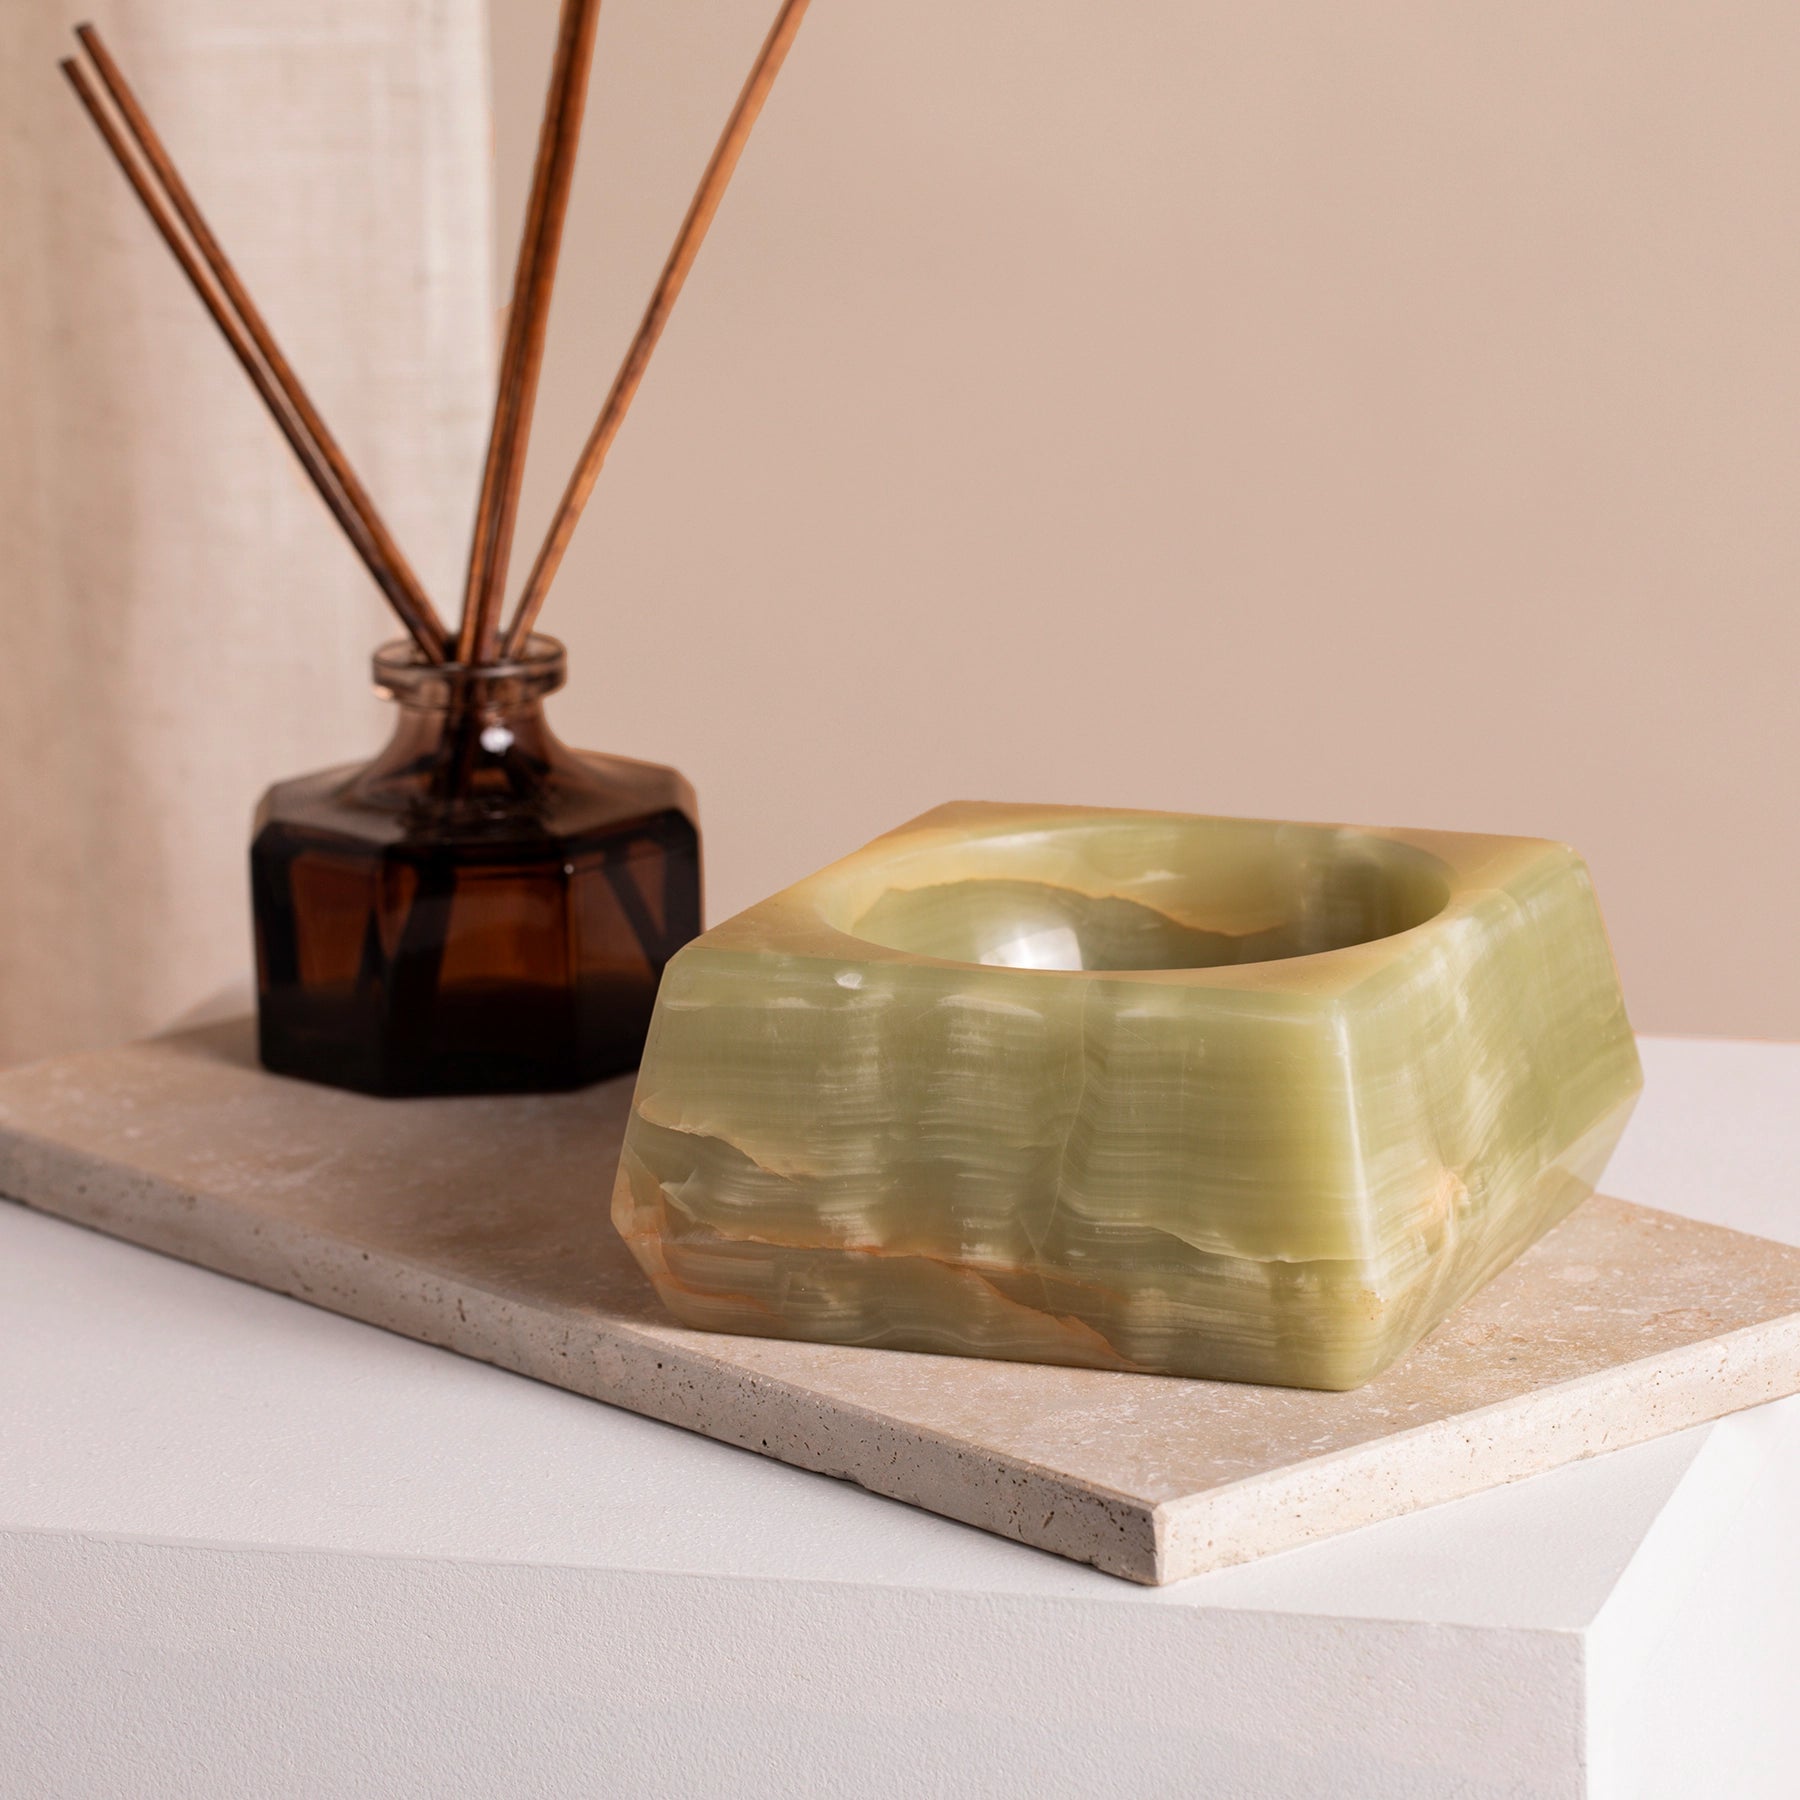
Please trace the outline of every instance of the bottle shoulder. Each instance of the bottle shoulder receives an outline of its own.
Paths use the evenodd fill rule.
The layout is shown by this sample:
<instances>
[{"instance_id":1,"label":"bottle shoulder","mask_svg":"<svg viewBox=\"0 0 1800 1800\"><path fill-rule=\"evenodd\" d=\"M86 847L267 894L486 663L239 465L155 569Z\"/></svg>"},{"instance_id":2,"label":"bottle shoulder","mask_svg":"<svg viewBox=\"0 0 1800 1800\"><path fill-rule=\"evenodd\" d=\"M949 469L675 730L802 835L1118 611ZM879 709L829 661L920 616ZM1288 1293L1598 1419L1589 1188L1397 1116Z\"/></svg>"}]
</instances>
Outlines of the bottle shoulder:
<instances>
[{"instance_id":1,"label":"bottle shoulder","mask_svg":"<svg viewBox=\"0 0 1800 1800\"><path fill-rule=\"evenodd\" d=\"M462 845L471 848L530 842L577 847L582 839L639 834L673 843L699 835L693 786L674 768L606 753L582 751L558 745L553 756L495 758L471 773L460 794L447 790L441 759L396 766L391 762L342 765L277 782L263 795L254 820L257 839L276 834L388 846Z\"/></svg>"}]
</instances>

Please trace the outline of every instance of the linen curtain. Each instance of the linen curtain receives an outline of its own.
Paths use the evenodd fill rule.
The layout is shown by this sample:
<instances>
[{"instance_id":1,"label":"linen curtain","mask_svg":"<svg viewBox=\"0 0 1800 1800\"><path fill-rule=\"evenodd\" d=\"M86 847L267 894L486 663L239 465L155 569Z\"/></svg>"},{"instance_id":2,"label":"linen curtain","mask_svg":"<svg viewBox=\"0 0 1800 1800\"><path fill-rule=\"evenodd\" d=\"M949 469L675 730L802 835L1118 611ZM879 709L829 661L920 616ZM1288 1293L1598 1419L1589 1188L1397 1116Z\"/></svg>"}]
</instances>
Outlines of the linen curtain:
<instances>
[{"instance_id":1,"label":"linen curtain","mask_svg":"<svg viewBox=\"0 0 1800 1800\"><path fill-rule=\"evenodd\" d=\"M367 754L383 725L368 679L368 652L395 631L373 589L98 141L56 68L76 16L61 0L9 0L0 11L0 858L0 1063L155 1030L251 967L246 850L256 796L270 781ZM481 0L111 0L97 18L294 365L441 606L453 608L485 428L492 354L486 24Z\"/></svg>"}]
</instances>

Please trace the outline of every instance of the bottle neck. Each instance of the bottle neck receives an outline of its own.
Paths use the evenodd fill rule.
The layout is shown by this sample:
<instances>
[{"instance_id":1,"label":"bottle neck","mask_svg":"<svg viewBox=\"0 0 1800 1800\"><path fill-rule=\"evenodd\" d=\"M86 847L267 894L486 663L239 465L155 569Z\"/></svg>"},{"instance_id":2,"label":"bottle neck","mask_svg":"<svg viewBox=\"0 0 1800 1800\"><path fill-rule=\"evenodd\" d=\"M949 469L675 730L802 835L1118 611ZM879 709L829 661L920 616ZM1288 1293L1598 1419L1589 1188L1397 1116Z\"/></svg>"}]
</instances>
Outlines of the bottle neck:
<instances>
[{"instance_id":1,"label":"bottle neck","mask_svg":"<svg viewBox=\"0 0 1800 1800\"><path fill-rule=\"evenodd\" d=\"M409 643L386 645L374 659L375 683L397 702L394 734L381 754L354 778L357 797L378 805L494 815L529 807L555 768L571 756L544 718L543 699L562 685L566 668L563 647L554 640L534 636L516 661L477 667L426 664Z\"/></svg>"}]
</instances>

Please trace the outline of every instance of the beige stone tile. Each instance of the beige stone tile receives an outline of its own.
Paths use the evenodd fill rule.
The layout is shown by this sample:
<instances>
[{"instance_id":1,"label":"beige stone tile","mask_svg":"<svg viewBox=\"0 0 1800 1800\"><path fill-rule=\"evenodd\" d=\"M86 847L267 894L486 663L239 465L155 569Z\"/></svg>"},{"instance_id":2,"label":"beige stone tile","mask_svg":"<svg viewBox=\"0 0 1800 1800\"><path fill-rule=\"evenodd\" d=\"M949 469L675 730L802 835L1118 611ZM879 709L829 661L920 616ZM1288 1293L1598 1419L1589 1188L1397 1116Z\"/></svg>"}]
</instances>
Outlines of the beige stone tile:
<instances>
[{"instance_id":1,"label":"beige stone tile","mask_svg":"<svg viewBox=\"0 0 1800 1800\"><path fill-rule=\"evenodd\" d=\"M1602 1197L1576 1212L1396 1367L1355 1393L1331 1394L709 1335L672 1326L611 1228L606 1211L630 1082L555 1097L391 1102L280 1080L255 1066L249 1023L237 1020L169 1038L36 1065L0 1076L0 1194L299 1298L899 1498L1138 1581L1163 1582L1319 1538L1800 1391L1800 1251Z\"/></svg>"}]
</instances>

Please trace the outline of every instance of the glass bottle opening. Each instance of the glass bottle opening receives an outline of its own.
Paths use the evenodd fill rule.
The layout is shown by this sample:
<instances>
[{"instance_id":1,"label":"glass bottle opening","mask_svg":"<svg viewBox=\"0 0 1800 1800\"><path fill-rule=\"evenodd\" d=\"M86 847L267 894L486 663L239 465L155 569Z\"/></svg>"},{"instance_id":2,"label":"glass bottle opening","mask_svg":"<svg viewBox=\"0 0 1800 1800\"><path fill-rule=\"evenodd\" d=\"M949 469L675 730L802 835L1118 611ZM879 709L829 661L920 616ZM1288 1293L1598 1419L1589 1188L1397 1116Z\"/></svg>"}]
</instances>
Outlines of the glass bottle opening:
<instances>
[{"instance_id":1,"label":"glass bottle opening","mask_svg":"<svg viewBox=\"0 0 1800 1800\"><path fill-rule=\"evenodd\" d=\"M388 642L375 652L371 666L375 684L403 707L442 713L474 711L484 714L505 713L532 706L564 685L566 678L566 651L560 640L532 633L518 658L477 665L427 662L409 639Z\"/></svg>"}]
</instances>

